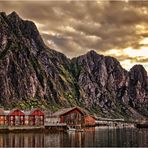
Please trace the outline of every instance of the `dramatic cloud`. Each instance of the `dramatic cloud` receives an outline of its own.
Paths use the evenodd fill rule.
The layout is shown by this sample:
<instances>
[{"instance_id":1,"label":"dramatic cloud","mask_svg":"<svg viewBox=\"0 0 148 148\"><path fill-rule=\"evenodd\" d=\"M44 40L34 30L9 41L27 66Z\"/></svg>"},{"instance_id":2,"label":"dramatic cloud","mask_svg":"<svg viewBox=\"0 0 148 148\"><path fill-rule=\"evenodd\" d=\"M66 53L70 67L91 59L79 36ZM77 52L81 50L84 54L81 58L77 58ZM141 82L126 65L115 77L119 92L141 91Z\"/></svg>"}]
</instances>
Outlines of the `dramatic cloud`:
<instances>
[{"instance_id":1,"label":"dramatic cloud","mask_svg":"<svg viewBox=\"0 0 148 148\"><path fill-rule=\"evenodd\" d=\"M137 63L142 63L147 69L148 65L148 53L147 49L148 45L148 1L133 1L127 0L123 1L108 1L110 0L100 1L71 1L67 0L63 1L31 1L27 0L17 1L12 0L10 1L0 1L0 10L9 13L15 10L23 19L29 19L35 22L45 42L49 47L64 53L69 57L79 56L77 55L83 54L90 50L95 50L99 53L113 56L120 60L124 67L128 69L131 66ZM142 53L147 52L144 54Z\"/></svg>"}]
</instances>

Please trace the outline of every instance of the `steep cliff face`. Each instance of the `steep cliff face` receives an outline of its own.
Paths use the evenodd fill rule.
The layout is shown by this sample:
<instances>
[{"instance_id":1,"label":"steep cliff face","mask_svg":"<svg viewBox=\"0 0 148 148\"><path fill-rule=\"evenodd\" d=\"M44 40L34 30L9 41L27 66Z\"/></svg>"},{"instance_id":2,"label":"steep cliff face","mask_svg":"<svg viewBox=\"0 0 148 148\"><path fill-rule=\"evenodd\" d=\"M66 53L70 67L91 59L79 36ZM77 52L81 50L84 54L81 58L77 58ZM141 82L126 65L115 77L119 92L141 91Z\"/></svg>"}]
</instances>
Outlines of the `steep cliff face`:
<instances>
[{"instance_id":1,"label":"steep cliff face","mask_svg":"<svg viewBox=\"0 0 148 148\"><path fill-rule=\"evenodd\" d=\"M83 107L96 114L107 117L131 117L135 114L131 111L131 107L135 112L137 111L142 114L148 116L148 84L147 73L142 66L138 65L135 66L128 72L122 68L119 62L114 57L107 57L100 55L93 51L91 51L86 54L71 60L69 59L63 54L48 48L44 43L34 23L29 21L24 21L14 12L7 16L5 13L0 13L0 93L0 105L9 108L18 106L24 109L33 106L38 106L46 108L55 109L63 107L78 105Z\"/></svg>"},{"instance_id":2,"label":"steep cliff face","mask_svg":"<svg viewBox=\"0 0 148 148\"><path fill-rule=\"evenodd\" d=\"M128 108L124 105L123 105L127 98L124 98L125 91L126 87L127 73L121 66L119 62L114 58L110 57L105 57L102 55L98 55L95 51L91 51L84 55L77 58L73 59L74 66L74 70L75 70L74 74L78 82L81 92L81 97L80 101L88 108L93 108L98 112L103 115L111 116L115 116L115 117L122 114L123 116L131 113L128 113Z\"/></svg>"},{"instance_id":3,"label":"steep cliff face","mask_svg":"<svg viewBox=\"0 0 148 148\"><path fill-rule=\"evenodd\" d=\"M129 72L128 89L129 98L129 102L130 106L134 108L140 112L145 115L148 115L148 80L147 73L143 66L141 65L135 65L134 68L133 66Z\"/></svg>"},{"instance_id":4,"label":"steep cliff face","mask_svg":"<svg viewBox=\"0 0 148 148\"><path fill-rule=\"evenodd\" d=\"M42 40L40 35L34 23L29 21L24 21L14 12L7 16L4 12L0 14L0 76L0 92L0 99L1 105L11 107L19 105L21 107L28 107L36 105L40 105L53 107L58 106L65 105L76 104L75 98L77 98L74 93L73 89L75 89L75 80L69 71L70 67L70 60L66 58L66 56L62 54L50 49L46 46ZM71 97L68 101L68 97Z\"/></svg>"},{"instance_id":5,"label":"steep cliff face","mask_svg":"<svg viewBox=\"0 0 148 148\"><path fill-rule=\"evenodd\" d=\"M81 97L80 98L80 102L89 109L93 109L93 110L98 112L103 116L115 117L130 116L134 116L132 111L131 112L131 107L138 111L144 115L148 115L148 96L147 98L148 93L147 86L148 88L147 77L147 73L144 68L140 65L135 65L129 72L122 68L119 62L115 58L111 57L106 57L102 55L98 55L95 51L91 51L84 55L73 59L73 69L74 77L76 78L79 85Z\"/></svg>"}]
</instances>

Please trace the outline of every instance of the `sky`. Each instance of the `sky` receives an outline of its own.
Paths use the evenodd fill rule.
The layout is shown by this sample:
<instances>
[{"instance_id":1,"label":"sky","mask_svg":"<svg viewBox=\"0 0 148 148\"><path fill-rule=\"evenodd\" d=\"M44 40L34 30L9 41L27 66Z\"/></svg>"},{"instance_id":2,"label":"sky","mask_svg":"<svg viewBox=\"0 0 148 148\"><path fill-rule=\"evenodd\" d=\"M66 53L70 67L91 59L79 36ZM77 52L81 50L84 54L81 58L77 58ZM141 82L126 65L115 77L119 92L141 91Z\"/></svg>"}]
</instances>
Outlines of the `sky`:
<instances>
[{"instance_id":1,"label":"sky","mask_svg":"<svg viewBox=\"0 0 148 148\"><path fill-rule=\"evenodd\" d=\"M25 19L33 21L37 26L41 35L43 38L45 43L51 48L64 53L67 57L72 58L84 54L90 50L95 50L98 54L102 54L106 56L112 56L118 59L123 67L128 70L135 64L142 64L148 72L148 0L134 0L97 0L64 0L60 1L54 0L41 0L21 0L17 1L13 0L0 0L0 11L4 11L8 14L13 11L17 12L19 16Z\"/></svg>"}]
</instances>

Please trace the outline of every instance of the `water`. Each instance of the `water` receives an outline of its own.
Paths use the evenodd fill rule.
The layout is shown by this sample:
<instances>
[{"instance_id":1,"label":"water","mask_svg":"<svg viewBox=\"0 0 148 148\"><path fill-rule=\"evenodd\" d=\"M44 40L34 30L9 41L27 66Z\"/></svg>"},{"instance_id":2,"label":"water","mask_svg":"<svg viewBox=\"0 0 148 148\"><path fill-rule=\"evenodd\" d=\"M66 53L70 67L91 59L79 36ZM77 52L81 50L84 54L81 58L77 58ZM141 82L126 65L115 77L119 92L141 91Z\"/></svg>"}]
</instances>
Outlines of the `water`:
<instances>
[{"instance_id":1,"label":"water","mask_svg":"<svg viewBox=\"0 0 148 148\"><path fill-rule=\"evenodd\" d=\"M71 147L69 146L76 147L107 147L111 146L116 147L148 147L148 129L125 128L120 129L116 128L102 128L99 127L95 128L90 128L86 130L88 131L82 132L75 132L77 133L71 132L51 133L8 133L10 134L2 133L0 135L0 147Z\"/></svg>"}]
</instances>

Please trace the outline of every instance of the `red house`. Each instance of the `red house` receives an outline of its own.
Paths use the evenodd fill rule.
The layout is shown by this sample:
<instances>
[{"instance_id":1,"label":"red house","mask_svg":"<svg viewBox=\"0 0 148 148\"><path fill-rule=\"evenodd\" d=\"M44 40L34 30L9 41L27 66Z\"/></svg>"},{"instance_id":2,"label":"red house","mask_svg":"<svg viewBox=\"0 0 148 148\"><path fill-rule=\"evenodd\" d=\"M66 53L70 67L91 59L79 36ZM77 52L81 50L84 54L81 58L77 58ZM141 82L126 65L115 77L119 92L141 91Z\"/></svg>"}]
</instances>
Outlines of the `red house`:
<instances>
[{"instance_id":1,"label":"red house","mask_svg":"<svg viewBox=\"0 0 148 148\"><path fill-rule=\"evenodd\" d=\"M86 115L84 118L85 126L95 126L96 122L96 118L95 117L90 115Z\"/></svg>"},{"instance_id":2,"label":"red house","mask_svg":"<svg viewBox=\"0 0 148 148\"><path fill-rule=\"evenodd\" d=\"M36 108L37 109L33 109L30 113L28 117L29 126L30 125L44 125L44 111L43 113L40 109Z\"/></svg>"},{"instance_id":3,"label":"red house","mask_svg":"<svg viewBox=\"0 0 148 148\"><path fill-rule=\"evenodd\" d=\"M61 123L67 123L67 125L74 126L79 125L83 125L84 123L84 118L85 112L83 112L80 108L76 107L72 107L74 108L70 108L62 109L52 114L52 118L55 117L57 118L57 122L58 121Z\"/></svg>"},{"instance_id":4,"label":"red house","mask_svg":"<svg viewBox=\"0 0 148 148\"><path fill-rule=\"evenodd\" d=\"M24 112L18 109L14 109L10 111L7 116L8 121L8 125L13 126L17 126L24 125L25 121L25 116Z\"/></svg>"}]
</instances>

